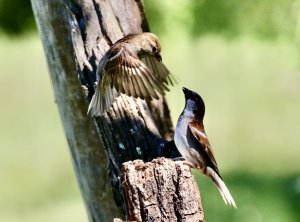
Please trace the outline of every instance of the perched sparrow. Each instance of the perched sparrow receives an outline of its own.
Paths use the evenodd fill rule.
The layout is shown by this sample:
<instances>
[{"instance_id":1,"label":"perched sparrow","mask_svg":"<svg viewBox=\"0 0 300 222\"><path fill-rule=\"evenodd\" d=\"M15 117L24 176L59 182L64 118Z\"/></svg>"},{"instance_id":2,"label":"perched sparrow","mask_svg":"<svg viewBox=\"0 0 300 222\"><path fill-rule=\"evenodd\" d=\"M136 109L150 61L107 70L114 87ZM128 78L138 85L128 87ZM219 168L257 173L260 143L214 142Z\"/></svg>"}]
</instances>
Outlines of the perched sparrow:
<instances>
[{"instance_id":1,"label":"perched sparrow","mask_svg":"<svg viewBox=\"0 0 300 222\"><path fill-rule=\"evenodd\" d=\"M212 152L208 139L204 129L203 121L205 110L205 106L203 101L201 97L196 93L183 87L183 91L185 95L185 101L186 99L185 107L178 120L175 132L174 139L176 145L179 151L185 160L185 163L190 166L197 169L204 174L208 176L212 179L220 193L225 203L231 205L236 208L235 202L228 189L222 179L219 172L218 168L217 163Z\"/></svg>"},{"instance_id":2,"label":"perched sparrow","mask_svg":"<svg viewBox=\"0 0 300 222\"><path fill-rule=\"evenodd\" d=\"M135 98L139 98L147 100L158 99L158 94L165 95L164 91L168 89L166 85L169 84L173 85L169 71L164 65L160 54L161 49L158 37L151 33L144 33L140 34L132 34L128 35L114 43L108 51L103 57L100 62L97 69L97 87L90 103L88 110L93 116L97 116L101 115L108 110L116 98L122 93Z\"/></svg>"}]
</instances>

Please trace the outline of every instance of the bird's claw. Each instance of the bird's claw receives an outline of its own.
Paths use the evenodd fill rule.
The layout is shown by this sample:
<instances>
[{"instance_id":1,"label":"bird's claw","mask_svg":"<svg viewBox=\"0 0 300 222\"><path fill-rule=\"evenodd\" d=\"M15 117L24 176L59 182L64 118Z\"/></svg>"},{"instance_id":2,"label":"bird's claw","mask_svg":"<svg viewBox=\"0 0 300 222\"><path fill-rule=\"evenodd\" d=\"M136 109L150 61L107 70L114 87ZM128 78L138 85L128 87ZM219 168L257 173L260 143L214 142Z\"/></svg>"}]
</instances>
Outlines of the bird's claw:
<instances>
[{"instance_id":1,"label":"bird's claw","mask_svg":"<svg viewBox=\"0 0 300 222\"><path fill-rule=\"evenodd\" d=\"M184 163L182 164L189 166L191 168L197 168L194 164L188 161L185 160L181 162Z\"/></svg>"},{"instance_id":2,"label":"bird's claw","mask_svg":"<svg viewBox=\"0 0 300 222\"><path fill-rule=\"evenodd\" d=\"M175 157L177 158L172 158L173 161L181 161L183 164L188 166L192 168L196 168L196 166L192 163L186 160L182 157Z\"/></svg>"}]
</instances>

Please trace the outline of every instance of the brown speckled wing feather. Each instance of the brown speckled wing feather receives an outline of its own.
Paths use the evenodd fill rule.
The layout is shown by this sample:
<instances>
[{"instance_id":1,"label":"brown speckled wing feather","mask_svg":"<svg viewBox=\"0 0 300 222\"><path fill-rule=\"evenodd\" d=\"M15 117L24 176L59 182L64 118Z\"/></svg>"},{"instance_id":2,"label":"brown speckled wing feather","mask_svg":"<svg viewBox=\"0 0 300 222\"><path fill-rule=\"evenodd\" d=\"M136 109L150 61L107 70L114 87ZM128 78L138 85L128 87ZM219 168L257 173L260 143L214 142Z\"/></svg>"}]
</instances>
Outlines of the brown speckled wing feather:
<instances>
[{"instance_id":1,"label":"brown speckled wing feather","mask_svg":"<svg viewBox=\"0 0 300 222\"><path fill-rule=\"evenodd\" d=\"M157 99L159 98L158 94L165 95L164 91L168 89L163 81L153 74L151 70L135 55L126 50L126 47L112 47L108 52L106 61L102 61L103 67L97 71L99 76L103 79L98 84L96 92L91 101L89 109L93 115L97 116L102 114L107 111L117 97L122 93L135 98L139 98L149 100L153 98Z\"/></svg>"},{"instance_id":2,"label":"brown speckled wing feather","mask_svg":"<svg viewBox=\"0 0 300 222\"><path fill-rule=\"evenodd\" d=\"M189 127L194 137L197 139L201 146L199 147L204 150L207 155L209 159L208 161L211 162L213 169L219 174L218 166L212 151L206 134L202 123L198 121L194 121L190 123L189 123L188 127Z\"/></svg>"},{"instance_id":3,"label":"brown speckled wing feather","mask_svg":"<svg viewBox=\"0 0 300 222\"><path fill-rule=\"evenodd\" d=\"M167 89L163 82L152 73L143 62L141 62L138 58L126 51L126 48L121 48L116 55L110 58L104 68L106 74L104 75L100 85L100 92L103 91L104 92L106 87L114 87L117 91L117 92L126 94L135 98L149 99L154 98L158 98L158 94L165 95L164 90L168 90Z\"/></svg>"},{"instance_id":4,"label":"brown speckled wing feather","mask_svg":"<svg viewBox=\"0 0 300 222\"><path fill-rule=\"evenodd\" d=\"M155 56L149 55L144 55L141 59L150 70L152 73L158 77L160 81L165 82L163 83L168 84L175 85L173 84L177 82L176 81L172 75L171 76L170 72L163 63L158 60Z\"/></svg>"}]
</instances>

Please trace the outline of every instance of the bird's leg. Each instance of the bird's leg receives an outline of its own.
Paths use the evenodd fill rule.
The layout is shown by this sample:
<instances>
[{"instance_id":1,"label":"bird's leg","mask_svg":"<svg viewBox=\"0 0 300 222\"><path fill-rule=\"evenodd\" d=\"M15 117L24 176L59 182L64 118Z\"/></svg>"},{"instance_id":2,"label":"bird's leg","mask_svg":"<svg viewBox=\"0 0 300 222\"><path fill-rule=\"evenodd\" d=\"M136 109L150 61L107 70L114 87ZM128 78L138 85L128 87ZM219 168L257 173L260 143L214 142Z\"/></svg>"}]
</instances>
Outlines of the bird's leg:
<instances>
[{"instance_id":1,"label":"bird's leg","mask_svg":"<svg viewBox=\"0 0 300 222\"><path fill-rule=\"evenodd\" d=\"M188 166L192 168L197 168L194 164L188 161L185 160L181 162L183 163L183 164Z\"/></svg>"},{"instance_id":2,"label":"bird's leg","mask_svg":"<svg viewBox=\"0 0 300 222\"><path fill-rule=\"evenodd\" d=\"M181 161L183 164L188 166L192 168L197 168L195 165L190 162L186 160L181 156L182 157L176 157L171 159L174 161Z\"/></svg>"},{"instance_id":3,"label":"bird's leg","mask_svg":"<svg viewBox=\"0 0 300 222\"><path fill-rule=\"evenodd\" d=\"M175 157L177 158L172 158L173 161L181 161L183 164L188 166L192 168L197 168L194 164L186 160L182 157Z\"/></svg>"}]
</instances>

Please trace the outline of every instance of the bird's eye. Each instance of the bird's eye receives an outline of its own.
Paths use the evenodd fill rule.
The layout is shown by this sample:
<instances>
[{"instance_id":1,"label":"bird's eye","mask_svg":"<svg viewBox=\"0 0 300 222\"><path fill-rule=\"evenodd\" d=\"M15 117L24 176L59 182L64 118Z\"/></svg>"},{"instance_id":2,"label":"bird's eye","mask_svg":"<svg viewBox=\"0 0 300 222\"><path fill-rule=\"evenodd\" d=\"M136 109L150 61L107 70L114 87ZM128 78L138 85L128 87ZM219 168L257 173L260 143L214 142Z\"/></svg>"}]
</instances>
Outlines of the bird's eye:
<instances>
[{"instance_id":1,"label":"bird's eye","mask_svg":"<svg viewBox=\"0 0 300 222\"><path fill-rule=\"evenodd\" d=\"M157 50L157 48L153 46L152 48L152 52L155 53Z\"/></svg>"}]
</instances>

